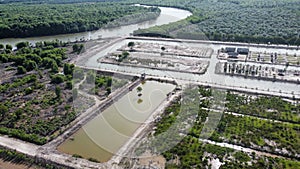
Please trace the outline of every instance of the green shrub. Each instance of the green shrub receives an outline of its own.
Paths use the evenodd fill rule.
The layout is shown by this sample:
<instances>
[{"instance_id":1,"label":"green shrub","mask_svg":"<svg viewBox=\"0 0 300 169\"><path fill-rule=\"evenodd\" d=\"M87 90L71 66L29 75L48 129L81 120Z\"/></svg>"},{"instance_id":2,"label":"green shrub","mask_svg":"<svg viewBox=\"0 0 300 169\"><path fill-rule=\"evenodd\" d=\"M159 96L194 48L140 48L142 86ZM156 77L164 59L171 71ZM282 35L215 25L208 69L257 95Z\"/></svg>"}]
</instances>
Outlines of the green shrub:
<instances>
[{"instance_id":1,"label":"green shrub","mask_svg":"<svg viewBox=\"0 0 300 169\"><path fill-rule=\"evenodd\" d=\"M16 44L16 46L18 50L22 48L27 47L29 46L29 42L20 42Z\"/></svg>"},{"instance_id":2,"label":"green shrub","mask_svg":"<svg viewBox=\"0 0 300 169\"><path fill-rule=\"evenodd\" d=\"M51 78L51 83L59 84L63 82L64 82L65 78L65 76L61 74L55 74L57 75L53 75Z\"/></svg>"},{"instance_id":3,"label":"green shrub","mask_svg":"<svg viewBox=\"0 0 300 169\"><path fill-rule=\"evenodd\" d=\"M25 93L26 95L31 94L34 90L30 87L29 87L25 89Z\"/></svg>"},{"instance_id":4,"label":"green shrub","mask_svg":"<svg viewBox=\"0 0 300 169\"><path fill-rule=\"evenodd\" d=\"M73 154L72 157L77 158L82 158L82 156L77 154Z\"/></svg>"},{"instance_id":5,"label":"green shrub","mask_svg":"<svg viewBox=\"0 0 300 169\"><path fill-rule=\"evenodd\" d=\"M99 161L97 159L93 158L88 158L89 161L99 163Z\"/></svg>"},{"instance_id":6,"label":"green shrub","mask_svg":"<svg viewBox=\"0 0 300 169\"><path fill-rule=\"evenodd\" d=\"M25 74L26 73L26 69L22 66L18 66L17 69L17 74Z\"/></svg>"}]
</instances>

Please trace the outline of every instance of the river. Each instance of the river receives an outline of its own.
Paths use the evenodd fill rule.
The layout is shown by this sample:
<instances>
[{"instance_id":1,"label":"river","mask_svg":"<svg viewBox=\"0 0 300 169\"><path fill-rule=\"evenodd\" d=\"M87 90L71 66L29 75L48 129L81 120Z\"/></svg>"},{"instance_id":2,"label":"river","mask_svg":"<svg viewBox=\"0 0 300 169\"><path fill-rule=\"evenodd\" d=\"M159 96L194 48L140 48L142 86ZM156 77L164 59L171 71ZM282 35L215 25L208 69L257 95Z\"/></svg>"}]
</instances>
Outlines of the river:
<instances>
[{"instance_id":1,"label":"river","mask_svg":"<svg viewBox=\"0 0 300 169\"><path fill-rule=\"evenodd\" d=\"M154 19L155 20L146 21L141 23L118 27L117 28L101 29L94 31L84 32L80 33L66 34L50 36L35 37L23 38L14 38L0 39L0 43L5 44L10 44L14 46L16 43L24 41L28 41L28 42L33 44L37 42L44 41L49 41L57 39L61 41L67 42L70 41L74 41L82 39L90 40L91 39L97 39L100 37L105 38L105 37L128 36L135 30L139 29L148 28L153 26L167 24L169 23L178 21L192 15L192 13L188 11L179 9L164 7L159 7L161 11L161 13L158 18Z\"/></svg>"}]
</instances>

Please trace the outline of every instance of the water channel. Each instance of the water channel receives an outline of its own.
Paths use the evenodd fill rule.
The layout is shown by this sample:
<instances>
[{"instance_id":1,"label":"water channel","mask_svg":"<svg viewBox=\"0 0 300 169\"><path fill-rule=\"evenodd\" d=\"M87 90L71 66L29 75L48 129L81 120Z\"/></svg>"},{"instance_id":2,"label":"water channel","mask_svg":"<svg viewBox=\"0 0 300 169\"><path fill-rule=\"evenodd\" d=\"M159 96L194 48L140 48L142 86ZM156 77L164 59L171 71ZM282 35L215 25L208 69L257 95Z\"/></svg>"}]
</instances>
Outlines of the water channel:
<instances>
[{"instance_id":1,"label":"water channel","mask_svg":"<svg viewBox=\"0 0 300 169\"><path fill-rule=\"evenodd\" d=\"M172 42L159 41L141 40L123 40L103 50L94 56L90 58L85 62L84 66L104 69L138 74L143 73L149 74L155 76L166 77L183 80L200 82L215 83L229 86L244 87L263 90L277 91L284 91L290 93L300 94L300 89L298 84L287 83L283 82L276 82L261 80L259 80L233 76L227 76L219 74L215 74L215 67L217 62L220 62L217 58L217 51L223 47L226 47L230 45L222 45L206 44L194 43ZM210 63L207 72L203 75L192 74L179 72L163 71L154 69L150 69L133 67L121 66L117 65L105 64L97 62L97 59L104 56L108 53L112 52L124 45L127 45L129 41L142 42L147 42L165 44L171 45L186 46L194 47L213 48L214 52L211 58L207 59ZM272 52L294 54L300 55L300 50L291 50L268 48L263 48L249 47L250 51ZM284 69L285 65L270 65L273 67L278 67ZM300 67L290 66L295 69L300 71ZM251 65L255 63L249 63Z\"/></svg>"}]
</instances>

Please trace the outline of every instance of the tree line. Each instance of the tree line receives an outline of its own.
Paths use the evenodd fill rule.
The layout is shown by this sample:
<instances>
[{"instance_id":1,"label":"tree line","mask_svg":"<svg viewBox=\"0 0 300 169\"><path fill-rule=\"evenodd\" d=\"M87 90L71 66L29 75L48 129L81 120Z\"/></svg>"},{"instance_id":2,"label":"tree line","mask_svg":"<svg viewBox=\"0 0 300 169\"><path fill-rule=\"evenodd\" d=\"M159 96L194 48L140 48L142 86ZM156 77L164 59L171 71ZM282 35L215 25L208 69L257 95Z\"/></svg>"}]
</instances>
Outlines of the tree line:
<instances>
[{"instance_id":1,"label":"tree line","mask_svg":"<svg viewBox=\"0 0 300 169\"><path fill-rule=\"evenodd\" d=\"M193 15L185 20L189 22L188 24L185 22L180 22L184 24L173 23L148 29L135 31L135 34L170 37L176 38L199 39L209 40L228 41L259 43L285 44L294 45L300 45L299 30L300 23L299 19L300 13L299 14L300 8L299 1L289 0L279 0L275 1L269 0L265 1L255 0L250 1L246 0L229 0L207 1L197 1L189 0L185 1L177 0L164 0L166 1L155 0L150 2L146 0L143 0L138 3L157 5L176 7L192 11ZM126 0L130 2L137 2L137 0Z\"/></svg>"},{"instance_id":2,"label":"tree line","mask_svg":"<svg viewBox=\"0 0 300 169\"><path fill-rule=\"evenodd\" d=\"M141 7L121 4L119 3L101 3L61 4L32 4L15 3L11 4L0 4L0 38L12 38L21 37L40 36L62 34L69 33L73 33L96 30L102 28L106 24L122 17L140 13L152 12L154 10Z\"/></svg>"}]
</instances>

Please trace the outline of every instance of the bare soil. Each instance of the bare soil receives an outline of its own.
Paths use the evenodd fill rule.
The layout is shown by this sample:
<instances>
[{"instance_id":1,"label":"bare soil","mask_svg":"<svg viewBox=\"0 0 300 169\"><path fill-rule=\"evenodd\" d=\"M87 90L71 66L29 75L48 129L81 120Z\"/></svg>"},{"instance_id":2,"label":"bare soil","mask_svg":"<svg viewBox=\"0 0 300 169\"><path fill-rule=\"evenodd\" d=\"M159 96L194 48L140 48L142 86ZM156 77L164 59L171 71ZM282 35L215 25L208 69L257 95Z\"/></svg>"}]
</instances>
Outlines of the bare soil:
<instances>
[{"instance_id":1,"label":"bare soil","mask_svg":"<svg viewBox=\"0 0 300 169\"><path fill-rule=\"evenodd\" d=\"M0 169L44 169L44 168L36 166L37 165L30 165L13 163L8 161L3 161L1 158L0 161Z\"/></svg>"}]
</instances>

